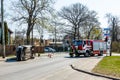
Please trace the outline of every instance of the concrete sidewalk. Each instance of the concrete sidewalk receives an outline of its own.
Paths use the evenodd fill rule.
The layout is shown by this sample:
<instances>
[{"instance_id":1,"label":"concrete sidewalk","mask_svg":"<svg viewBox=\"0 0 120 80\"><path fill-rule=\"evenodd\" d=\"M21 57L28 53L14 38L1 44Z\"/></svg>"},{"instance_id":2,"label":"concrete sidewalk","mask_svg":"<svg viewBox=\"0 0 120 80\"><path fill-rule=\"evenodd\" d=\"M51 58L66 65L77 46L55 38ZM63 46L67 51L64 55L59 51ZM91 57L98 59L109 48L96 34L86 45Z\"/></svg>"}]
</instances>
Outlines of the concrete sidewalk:
<instances>
[{"instance_id":1,"label":"concrete sidewalk","mask_svg":"<svg viewBox=\"0 0 120 80\"><path fill-rule=\"evenodd\" d=\"M120 79L117 78L112 76L103 75L98 73L94 73L94 72L92 72L92 69L100 62L100 60L102 60L105 55L104 56L87 57L87 58L84 58L84 61L81 60L81 61L73 63L71 66L75 70L83 73L88 74L93 76L103 77L103 78L110 79L110 80L120 80ZM120 56L120 55L117 54L115 54L113 56L115 55L116 56L117 55L117 56ZM81 62L81 61L83 61Z\"/></svg>"},{"instance_id":2,"label":"concrete sidewalk","mask_svg":"<svg viewBox=\"0 0 120 80\"><path fill-rule=\"evenodd\" d=\"M99 56L89 57L84 57L84 62L82 61L81 63L81 61L73 63L72 65L76 67L78 69L86 70L90 72L91 72L94 67L96 66L99 61L103 59L103 57L106 56L106 54L104 54L104 56ZM120 54L114 53L113 52L112 56L120 56ZM87 66L87 64L88 64L88 65Z\"/></svg>"},{"instance_id":3,"label":"concrete sidewalk","mask_svg":"<svg viewBox=\"0 0 120 80\"><path fill-rule=\"evenodd\" d=\"M7 60L7 58L4 58L0 57L0 62L3 62Z\"/></svg>"},{"instance_id":4,"label":"concrete sidewalk","mask_svg":"<svg viewBox=\"0 0 120 80\"><path fill-rule=\"evenodd\" d=\"M103 59L104 56L96 56L92 57L84 57L80 58L80 60L79 61L72 64L75 68L80 69L91 72L94 67L96 66L99 61Z\"/></svg>"}]
</instances>

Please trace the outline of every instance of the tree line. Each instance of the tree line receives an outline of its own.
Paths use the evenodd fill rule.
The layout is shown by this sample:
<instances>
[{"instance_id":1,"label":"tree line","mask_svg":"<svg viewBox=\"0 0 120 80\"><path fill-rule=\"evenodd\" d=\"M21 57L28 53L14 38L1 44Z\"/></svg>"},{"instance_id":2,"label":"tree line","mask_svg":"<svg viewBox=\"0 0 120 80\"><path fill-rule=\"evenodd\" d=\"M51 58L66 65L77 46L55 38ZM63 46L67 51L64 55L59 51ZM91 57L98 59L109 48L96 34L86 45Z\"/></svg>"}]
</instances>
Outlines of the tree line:
<instances>
[{"instance_id":1,"label":"tree line","mask_svg":"<svg viewBox=\"0 0 120 80\"><path fill-rule=\"evenodd\" d=\"M76 3L68 6L63 7L60 11L55 11L55 9L53 8L55 1L53 0L14 0L16 1L12 2L12 10L15 11L14 15L12 15L12 20L15 22L19 23L19 24L21 28L24 24L26 27L26 34L27 44L30 44L30 32L31 34L33 30L35 27L38 31L40 39L41 39L43 33L43 29L46 29L54 34L56 39L56 34L69 35L71 39L101 39L101 32L102 30L100 26L100 22L98 20L99 16L98 18L97 12L93 10L88 10L90 9L86 6L80 3ZM113 42L115 40L119 41L118 36L120 35L119 18L111 15L112 14L107 14L108 22L111 28L112 34L112 38ZM16 27L18 27L17 25Z\"/></svg>"}]
</instances>

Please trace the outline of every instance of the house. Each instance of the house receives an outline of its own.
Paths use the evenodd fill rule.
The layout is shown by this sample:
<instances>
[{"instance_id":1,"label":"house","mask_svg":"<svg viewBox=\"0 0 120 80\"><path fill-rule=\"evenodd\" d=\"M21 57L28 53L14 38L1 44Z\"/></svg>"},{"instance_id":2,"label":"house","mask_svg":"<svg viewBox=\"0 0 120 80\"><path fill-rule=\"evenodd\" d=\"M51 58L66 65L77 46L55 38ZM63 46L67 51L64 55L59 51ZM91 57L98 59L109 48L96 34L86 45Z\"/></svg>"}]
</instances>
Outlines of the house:
<instances>
[{"instance_id":1,"label":"house","mask_svg":"<svg viewBox=\"0 0 120 80\"><path fill-rule=\"evenodd\" d=\"M5 30L5 34L7 34L7 38L8 40L7 44L11 44L12 39L11 41L11 35L13 32L9 29L7 28L7 24L8 23L4 22L4 27L6 27L8 31L6 32ZM2 44L2 26L0 21L0 44Z\"/></svg>"}]
</instances>

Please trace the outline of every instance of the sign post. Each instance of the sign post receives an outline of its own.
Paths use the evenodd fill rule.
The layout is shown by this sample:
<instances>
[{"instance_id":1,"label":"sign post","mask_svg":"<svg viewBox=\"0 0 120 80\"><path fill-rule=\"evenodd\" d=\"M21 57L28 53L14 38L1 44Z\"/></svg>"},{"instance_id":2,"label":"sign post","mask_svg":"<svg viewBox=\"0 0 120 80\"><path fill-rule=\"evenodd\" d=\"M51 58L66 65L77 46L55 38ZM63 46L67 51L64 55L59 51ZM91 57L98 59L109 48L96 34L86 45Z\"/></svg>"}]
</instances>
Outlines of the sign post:
<instances>
[{"instance_id":1,"label":"sign post","mask_svg":"<svg viewBox=\"0 0 120 80\"><path fill-rule=\"evenodd\" d=\"M111 48L112 43L110 35L110 28L104 28L104 35L106 43L107 49L107 54L108 52L111 57L111 50L112 46Z\"/></svg>"}]
</instances>

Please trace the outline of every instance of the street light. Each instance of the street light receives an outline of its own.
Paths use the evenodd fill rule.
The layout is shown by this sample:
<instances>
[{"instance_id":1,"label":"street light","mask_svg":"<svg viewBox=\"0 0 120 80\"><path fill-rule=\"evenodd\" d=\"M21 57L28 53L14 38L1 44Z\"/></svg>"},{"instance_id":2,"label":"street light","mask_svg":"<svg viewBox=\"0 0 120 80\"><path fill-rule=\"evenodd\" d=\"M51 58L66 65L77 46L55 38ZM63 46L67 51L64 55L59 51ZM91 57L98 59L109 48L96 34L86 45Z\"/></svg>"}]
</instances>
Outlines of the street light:
<instances>
[{"instance_id":1,"label":"street light","mask_svg":"<svg viewBox=\"0 0 120 80\"><path fill-rule=\"evenodd\" d=\"M5 35L4 31L5 33L4 28L4 15L3 8L4 10L3 5L3 0L1 0L1 19L2 31L3 35L2 33L3 36L2 37L3 49L3 57L4 59L6 55L5 54Z\"/></svg>"}]
</instances>

